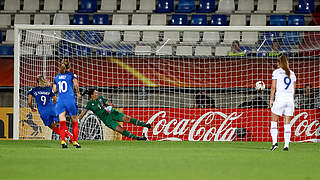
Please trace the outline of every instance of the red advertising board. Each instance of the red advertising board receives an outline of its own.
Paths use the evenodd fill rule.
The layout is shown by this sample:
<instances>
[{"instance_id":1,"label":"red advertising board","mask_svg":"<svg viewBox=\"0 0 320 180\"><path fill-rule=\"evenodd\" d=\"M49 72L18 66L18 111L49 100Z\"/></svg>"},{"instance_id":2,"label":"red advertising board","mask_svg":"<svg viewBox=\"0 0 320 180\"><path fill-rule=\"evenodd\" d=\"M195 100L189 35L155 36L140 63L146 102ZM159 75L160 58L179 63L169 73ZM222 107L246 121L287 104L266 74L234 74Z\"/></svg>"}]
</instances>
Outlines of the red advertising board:
<instances>
[{"instance_id":1,"label":"red advertising board","mask_svg":"<svg viewBox=\"0 0 320 180\"><path fill-rule=\"evenodd\" d=\"M174 108L124 108L124 113L130 116L151 124L152 128L151 130L126 123L123 124L124 128L139 135L145 134L149 140L156 141L262 141L267 142L271 141L270 130L270 109L243 109L239 108L227 109L216 109ZM314 109L301 109L296 110L295 114L291 121L292 132L291 141L297 142L320 141L320 123L319 125L320 110ZM280 117L279 126L279 142L283 141L283 119ZM245 128L247 133L244 134L238 133L239 128ZM129 138L123 137L124 140L130 140Z\"/></svg>"}]
</instances>

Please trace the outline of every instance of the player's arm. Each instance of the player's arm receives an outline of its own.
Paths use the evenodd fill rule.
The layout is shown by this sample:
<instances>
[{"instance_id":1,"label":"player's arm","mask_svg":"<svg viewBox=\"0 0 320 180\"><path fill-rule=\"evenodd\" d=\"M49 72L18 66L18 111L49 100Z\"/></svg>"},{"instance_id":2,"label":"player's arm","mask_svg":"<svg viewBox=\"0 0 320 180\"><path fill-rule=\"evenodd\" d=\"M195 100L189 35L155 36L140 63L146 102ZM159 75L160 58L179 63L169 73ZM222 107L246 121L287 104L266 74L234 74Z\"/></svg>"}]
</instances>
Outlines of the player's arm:
<instances>
[{"instance_id":1,"label":"player's arm","mask_svg":"<svg viewBox=\"0 0 320 180\"><path fill-rule=\"evenodd\" d=\"M33 112L37 111L34 107L32 103L32 99L33 97L30 93L28 96L28 104L31 109Z\"/></svg>"},{"instance_id":2,"label":"player's arm","mask_svg":"<svg viewBox=\"0 0 320 180\"><path fill-rule=\"evenodd\" d=\"M80 91L78 81L75 77L73 80L72 79L74 86L75 91L76 90L77 97L78 99L81 95L80 96Z\"/></svg>"},{"instance_id":3,"label":"player's arm","mask_svg":"<svg viewBox=\"0 0 320 180\"><path fill-rule=\"evenodd\" d=\"M278 80L274 79L272 81L271 91L270 96L270 107L274 106L273 105L275 92L276 88L277 81Z\"/></svg>"},{"instance_id":4,"label":"player's arm","mask_svg":"<svg viewBox=\"0 0 320 180\"><path fill-rule=\"evenodd\" d=\"M57 93L57 86L54 82L53 87L52 89L54 93Z\"/></svg>"},{"instance_id":5,"label":"player's arm","mask_svg":"<svg viewBox=\"0 0 320 180\"><path fill-rule=\"evenodd\" d=\"M79 116L78 117L79 120L81 120L86 113L87 111L87 109L83 109Z\"/></svg>"},{"instance_id":6,"label":"player's arm","mask_svg":"<svg viewBox=\"0 0 320 180\"><path fill-rule=\"evenodd\" d=\"M293 97L295 98L296 87L296 83L294 81L293 86Z\"/></svg>"},{"instance_id":7,"label":"player's arm","mask_svg":"<svg viewBox=\"0 0 320 180\"><path fill-rule=\"evenodd\" d=\"M54 103L55 105L57 101L57 96L53 96L52 99Z\"/></svg>"},{"instance_id":8,"label":"player's arm","mask_svg":"<svg viewBox=\"0 0 320 180\"><path fill-rule=\"evenodd\" d=\"M110 106L114 107L114 103L113 105L110 101L106 101L108 102L104 103L108 106Z\"/></svg>"}]
</instances>

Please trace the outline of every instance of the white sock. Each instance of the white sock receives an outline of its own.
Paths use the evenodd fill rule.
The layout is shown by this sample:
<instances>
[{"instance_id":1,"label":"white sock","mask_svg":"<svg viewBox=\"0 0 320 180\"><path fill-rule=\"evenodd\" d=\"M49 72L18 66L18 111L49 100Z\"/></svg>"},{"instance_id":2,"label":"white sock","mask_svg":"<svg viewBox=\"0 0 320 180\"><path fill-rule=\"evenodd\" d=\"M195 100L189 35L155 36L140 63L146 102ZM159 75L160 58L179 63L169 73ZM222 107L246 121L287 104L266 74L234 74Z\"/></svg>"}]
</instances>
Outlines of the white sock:
<instances>
[{"instance_id":1,"label":"white sock","mask_svg":"<svg viewBox=\"0 0 320 180\"><path fill-rule=\"evenodd\" d=\"M273 145L277 143L278 130L277 126L277 122L271 121L271 127L270 131L272 138Z\"/></svg>"},{"instance_id":2,"label":"white sock","mask_svg":"<svg viewBox=\"0 0 320 180\"><path fill-rule=\"evenodd\" d=\"M284 147L288 147L289 149L289 145L291 136L291 128L290 124L286 124L285 126L284 124L284 137L285 143Z\"/></svg>"}]
</instances>

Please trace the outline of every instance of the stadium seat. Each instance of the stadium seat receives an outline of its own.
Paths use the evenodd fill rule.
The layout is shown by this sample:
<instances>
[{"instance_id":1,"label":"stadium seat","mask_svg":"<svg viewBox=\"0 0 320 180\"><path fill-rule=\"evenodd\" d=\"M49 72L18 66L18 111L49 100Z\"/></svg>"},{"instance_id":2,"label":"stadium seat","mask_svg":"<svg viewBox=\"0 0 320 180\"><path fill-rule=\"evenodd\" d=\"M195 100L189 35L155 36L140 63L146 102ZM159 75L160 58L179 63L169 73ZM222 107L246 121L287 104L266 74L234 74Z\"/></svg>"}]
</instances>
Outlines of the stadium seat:
<instances>
[{"instance_id":1,"label":"stadium seat","mask_svg":"<svg viewBox=\"0 0 320 180\"><path fill-rule=\"evenodd\" d=\"M280 45L284 44L282 45L298 45L299 43L299 32L291 31L289 32L283 32L282 35L282 43L281 41Z\"/></svg>"},{"instance_id":2,"label":"stadium seat","mask_svg":"<svg viewBox=\"0 0 320 180\"><path fill-rule=\"evenodd\" d=\"M218 9L217 13L228 13L228 14L232 13L235 9L235 4L234 0L220 0L218 5Z\"/></svg>"},{"instance_id":3,"label":"stadium seat","mask_svg":"<svg viewBox=\"0 0 320 180\"><path fill-rule=\"evenodd\" d=\"M40 34L42 32L38 30L29 30L25 32L25 36L24 43L32 45L36 45L37 44L43 39Z\"/></svg>"},{"instance_id":4,"label":"stadium seat","mask_svg":"<svg viewBox=\"0 0 320 180\"><path fill-rule=\"evenodd\" d=\"M112 43L116 43L121 41L120 31L105 31L104 34L103 43L106 44Z\"/></svg>"},{"instance_id":5,"label":"stadium seat","mask_svg":"<svg viewBox=\"0 0 320 180\"><path fill-rule=\"evenodd\" d=\"M30 21L31 19L29 14L16 14L14 20L14 24L30 24Z\"/></svg>"},{"instance_id":6,"label":"stadium seat","mask_svg":"<svg viewBox=\"0 0 320 180\"><path fill-rule=\"evenodd\" d=\"M246 15L239 15L234 14L230 15L230 26L246 26Z\"/></svg>"},{"instance_id":7,"label":"stadium seat","mask_svg":"<svg viewBox=\"0 0 320 180\"><path fill-rule=\"evenodd\" d=\"M254 11L254 0L239 0L238 3L238 7L237 11L234 12L238 13L252 13L250 12Z\"/></svg>"},{"instance_id":8,"label":"stadium seat","mask_svg":"<svg viewBox=\"0 0 320 180\"><path fill-rule=\"evenodd\" d=\"M203 36L201 44L206 45L212 45L214 46L220 42L220 36L219 32L205 32L207 31L203 32Z\"/></svg>"},{"instance_id":9,"label":"stadium seat","mask_svg":"<svg viewBox=\"0 0 320 180\"><path fill-rule=\"evenodd\" d=\"M171 20L171 25L187 25L188 23L188 19L187 15L183 14L173 14Z\"/></svg>"},{"instance_id":10,"label":"stadium seat","mask_svg":"<svg viewBox=\"0 0 320 180\"><path fill-rule=\"evenodd\" d=\"M150 13L154 11L155 10L156 0L140 0L140 5L139 10L136 11L139 13Z\"/></svg>"},{"instance_id":11,"label":"stadium seat","mask_svg":"<svg viewBox=\"0 0 320 180\"><path fill-rule=\"evenodd\" d=\"M163 40L164 42L168 41L167 44L175 44L180 41L180 33L177 31L165 31L164 34Z\"/></svg>"},{"instance_id":12,"label":"stadium seat","mask_svg":"<svg viewBox=\"0 0 320 180\"><path fill-rule=\"evenodd\" d=\"M132 25L148 25L148 15L146 14L133 14L132 17Z\"/></svg>"},{"instance_id":13,"label":"stadium seat","mask_svg":"<svg viewBox=\"0 0 320 180\"><path fill-rule=\"evenodd\" d=\"M112 55L112 46L106 45L102 45L101 48L97 49L96 50L96 55L103 56L108 56Z\"/></svg>"},{"instance_id":14,"label":"stadium seat","mask_svg":"<svg viewBox=\"0 0 320 180\"><path fill-rule=\"evenodd\" d=\"M287 24L286 15L270 15L270 26L286 26Z\"/></svg>"},{"instance_id":15,"label":"stadium seat","mask_svg":"<svg viewBox=\"0 0 320 180\"><path fill-rule=\"evenodd\" d=\"M229 46L217 46L215 49L215 56L227 56L230 51L231 51L231 47Z\"/></svg>"},{"instance_id":16,"label":"stadium seat","mask_svg":"<svg viewBox=\"0 0 320 180\"><path fill-rule=\"evenodd\" d=\"M60 0L45 0L44 3L44 10L40 11L42 12L47 13L57 12L60 8Z\"/></svg>"},{"instance_id":17,"label":"stadium seat","mask_svg":"<svg viewBox=\"0 0 320 180\"><path fill-rule=\"evenodd\" d=\"M66 30L64 35L66 39L76 42L77 41L82 41L82 37L81 33L82 35L81 31Z\"/></svg>"},{"instance_id":18,"label":"stadium seat","mask_svg":"<svg viewBox=\"0 0 320 180\"><path fill-rule=\"evenodd\" d=\"M0 14L0 28L9 28L7 27L11 26L11 15L9 14Z\"/></svg>"},{"instance_id":19,"label":"stadium seat","mask_svg":"<svg viewBox=\"0 0 320 180\"><path fill-rule=\"evenodd\" d=\"M200 36L199 32L193 31L187 31L183 32L183 39L182 43L185 44L193 44L197 42L199 42L200 38Z\"/></svg>"},{"instance_id":20,"label":"stadium seat","mask_svg":"<svg viewBox=\"0 0 320 180\"><path fill-rule=\"evenodd\" d=\"M295 13L300 13L309 14L313 12L314 10L314 0L299 0L298 3L297 9L296 9Z\"/></svg>"},{"instance_id":21,"label":"stadium seat","mask_svg":"<svg viewBox=\"0 0 320 180\"><path fill-rule=\"evenodd\" d=\"M224 32L224 37L223 44L232 44L233 41L236 40L240 42L240 32L233 32L228 31Z\"/></svg>"},{"instance_id":22,"label":"stadium seat","mask_svg":"<svg viewBox=\"0 0 320 180\"><path fill-rule=\"evenodd\" d=\"M142 41L148 43L148 42L150 43L154 43L159 41L159 32L157 31L143 31L143 37Z\"/></svg>"},{"instance_id":23,"label":"stadium seat","mask_svg":"<svg viewBox=\"0 0 320 180\"><path fill-rule=\"evenodd\" d=\"M35 53L35 48L36 47L32 46L21 44L20 49L21 47L21 55L34 55Z\"/></svg>"},{"instance_id":24,"label":"stadium seat","mask_svg":"<svg viewBox=\"0 0 320 180\"><path fill-rule=\"evenodd\" d=\"M24 13L34 13L40 9L39 2L39 0L24 0L23 9L21 12Z\"/></svg>"},{"instance_id":25,"label":"stadium seat","mask_svg":"<svg viewBox=\"0 0 320 180\"><path fill-rule=\"evenodd\" d=\"M89 47L77 45L76 48L76 54L80 56L86 56L91 55L91 49Z\"/></svg>"},{"instance_id":26,"label":"stadium seat","mask_svg":"<svg viewBox=\"0 0 320 180\"><path fill-rule=\"evenodd\" d=\"M14 46L12 45L0 45L0 55L10 55L10 56L14 55L14 51L13 53Z\"/></svg>"},{"instance_id":27,"label":"stadium seat","mask_svg":"<svg viewBox=\"0 0 320 180\"><path fill-rule=\"evenodd\" d=\"M211 25L216 26L225 26L229 25L227 23L227 16L225 15L212 15L211 18Z\"/></svg>"},{"instance_id":28,"label":"stadium seat","mask_svg":"<svg viewBox=\"0 0 320 180\"><path fill-rule=\"evenodd\" d=\"M76 12L83 13L92 13L97 11L97 0L81 0L81 6L79 10Z\"/></svg>"},{"instance_id":29,"label":"stadium seat","mask_svg":"<svg viewBox=\"0 0 320 180\"><path fill-rule=\"evenodd\" d=\"M200 0L199 2L199 6L197 10L195 11L198 13L211 13L215 11L215 0Z\"/></svg>"},{"instance_id":30,"label":"stadium seat","mask_svg":"<svg viewBox=\"0 0 320 180\"><path fill-rule=\"evenodd\" d=\"M175 12L180 13L189 13L193 12L195 8L195 4L194 0L179 0L178 5L178 6Z\"/></svg>"},{"instance_id":31,"label":"stadium seat","mask_svg":"<svg viewBox=\"0 0 320 180\"><path fill-rule=\"evenodd\" d=\"M136 10L136 5L137 7L136 2L136 0L121 0L120 9L121 10L117 12L125 12L130 13Z\"/></svg>"},{"instance_id":32,"label":"stadium seat","mask_svg":"<svg viewBox=\"0 0 320 180\"><path fill-rule=\"evenodd\" d=\"M20 0L5 0L4 3L4 10L1 12L6 13L14 13L18 11L19 9L20 11Z\"/></svg>"},{"instance_id":33,"label":"stadium seat","mask_svg":"<svg viewBox=\"0 0 320 180\"><path fill-rule=\"evenodd\" d=\"M210 46L196 46L195 49L195 54L193 55L198 56L211 56L212 54L212 47Z\"/></svg>"},{"instance_id":34,"label":"stadium seat","mask_svg":"<svg viewBox=\"0 0 320 180\"><path fill-rule=\"evenodd\" d=\"M111 13L117 10L117 0L102 0L101 3L101 7L99 11L98 9L98 12L109 13Z\"/></svg>"},{"instance_id":35,"label":"stadium seat","mask_svg":"<svg viewBox=\"0 0 320 180\"><path fill-rule=\"evenodd\" d=\"M14 42L14 30L12 29L7 29L5 39L6 40L1 43L3 44L13 44Z\"/></svg>"},{"instance_id":36,"label":"stadium seat","mask_svg":"<svg viewBox=\"0 0 320 180\"><path fill-rule=\"evenodd\" d=\"M166 25L167 23L167 18L166 14L151 14L150 26L151 25Z\"/></svg>"},{"instance_id":37,"label":"stadium seat","mask_svg":"<svg viewBox=\"0 0 320 180\"><path fill-rule=\"evenodd\" d=\"M3 39L2 35L2 31L0 29L0 44L1 44Z\"/></svg>"},{"instance_id":38,"label":"stadium seat","mask_svg":"<svg viewBox=\"0 0 320 180\"><path fill-rule=\"evenodd\" d=\"M60 42L61 38L61 33L62 35L61 31L43 31L42 34L46 35L41 37L40 37L43 42L43 43L48 44L55 44L59 42Z\"/></svg>"},{"instance_id":39,"label":"stadium seat","mask_svg":"<svg viewBox=\"0 0 320 180\"><path fill-rule=\"evenodd\" d=\"M45 44L39 44L38 46L37 44L36 51L36 55L41 56L45 56L43 55L48 56L52 56L53 54L53 49L51 45Z\"/></svg>"},{"instance_id":40,"label":"stadium seat","mask_svg":"<svg viewBox=\"0 0 320 180\"><path fill-rule=\"evenodd\" d=\"M173 52L172 50L172 46L157 46L156 49L156 55L171 56Z\"/></svg>"},{"instance_id":41,"label":"stadium seat","mask_svg":"<svg viewBox=\"0 0 320 180\"><path fill-rule=\"evenodd\" d=\"M86 43L93 44L100 44L102 41L102 32L98 31L84 31L83 35L83 39L84 39Z\"/></svg>"},{"instance_id":42,"label":"stadium seat","mask_svg":"<svg viewBox=\"0 0 320 180\"><path fill-rule=\"evenodd\" d=\"M174 1L172 0L158 0L156 5L156 9L155 12L158 13L171 13L173 11L174 7Z\"/></svg>"},{"instance_id":43,"label":"stadium seat","mask_svg":"<svg viewBox=\"0 0 320 180\"><path fill-rule=\"evenodd\" d=\"M108 25L109 23L109 16L106 14L94 14L93 17L93 23L91 24L96 25Z\"/></svg>"},{"instance_id":44,"label":"stadium seat","mask_svg":"<svg viewBox=\"0 0 320 180\"><path fill-rule=\"evenodd\" d=\"M138 31L125 31L124 34L124 39L122 39L126 42L136 42L140 41L140 32Z\"/></svg>"},{"instance_id":45,"label":"stadium seat","mask_svg":"<svg viewBox=\"0 0 320 180\"><path fill-rule=\"evenodd\" d=\"M34 24L41 24L50 25L50 15L48 14L35 14L34 19Z\"/></svg>"},{"instance_id":46,"label":"stadium seat","mask_svg":"<svg viewBox=\"0 0 320 180\"><path fill-rule=\"evenodd\" d=\"M274 5L274 1L270 0L272 1L268 0L258 0L257 9L258 10L254 12L257 13L271 13L272 10L273 12Z\"/></svg>"},{"instance_id":47,"label":"stadium seat","mask_svg":"<svg viewBox=\"0 0 320 180\"><path fill-rule=\"evenodd\" d=\"M252 14L250 18L250 26L266 26L267 21L266 16L267 15L261 14L262 15L258 14L260 15L254 14Z\"/></svg>"},{"instance_id":48,"label":"stadium seat","mask_svg":"<svg viewBox=\"0 0 320 180\"><path fill-rule=\"evenodd\" d=\"M193 52L192 51L192 46L177 46L176 51L176 56L192 56Z\"/></svg>"},{"instance_id":49,"label":"stadium seat","mask_svg":"<svg viewBox=\"0 0 320 180\"><path fill-rule=\"evenodd\" d=\"M69 25L70 23L70 19L69 14L55 14L54 17L53 21L53 25Z\"/></svg>"},{"instance_id":50,"label":"stadium seat","mask_svg":"<svg viewBox=\"0 0 320 180\"><path fill-rule=\"evenodd\" d=\"M59 50L58 51L60 55L65 56L72 56L74 53L74 49L70 46L72 45L61 45L63 46L59 46Z\"/></svg>"},{"instance_id":51,"label":"stadium seat","mask_svg":"<svg viewBox=\"0 0 320 180\"><path fill-rule=\"evenodd\" d=\"M276 9L277 10L273 12L275 13L290 13L293 9L293 0L277 0Z\"/></svg>"},{"instance_id":52,"label":"stadium seat","mask_svg":"<svg viewBox=\"0 0 320 180\"><path fill-rule=\"evenodd\" d=\"M258 38L258 32L242 32L242 41L241 41L243 44L250 45L257 43L259 39Z\"/></svg>"},{"instance_id":53,"label":"stadium seat","mask_svg":"<svg viewBox=\"0 0 320 180\"><path fill-rule=\"evenodd\" d=\"M152 46L143 46L137 45L139 46L136 46L134 50L136 56L137 55L151 55L152 50L151 47Z\"/></svg>"},{"instance_id":54,"label":"stadium seat","mask_svg":"<svg viewBox=\"0 0 320 180\"><path fill-rule=\"evenodd\" d=\"M288 26L304 26L304 15L289 15L288 18Z\"/></svg>"},{"instance_id":55,"label":"stadium seat","mask_svg":"<svg viewBox=\"0 0 320 180\"><path fill-rule=\"evenodd\" d=\"M73 25L89 25L89 15L87 14L74 14Z\"/></svg>"},{"instance_id":56,"label":"stadium seat","mask_svg":"<svg viewBox=\"0 0 320 180\"><path fill-rule=\"evenodd\" d=\"M196 26L202 26L207 25L207 15L191 15L191 25Z\"/></svg>"},{"instance_id":57,"label":"stadium seat","mask_svg":"<svg viewBox=\"0 0 320 180\"><path fill-rule=\"evenodd\" d=\"M78 0L62 0L62 10L60 10L60 12L69 13L73 13L77 11L78 9Z\"/></svg>"},{"instance_id":58,"label":"stadium seat","mask_svg":"<svg viewBox=\"0 0 320 180\"><path fill-rule=\"evenodd\" d=\"M265 39L265 45L272 45L272 41L279 41L277 42L281 41L280 37L280 33L278 32L270 32L266 31L268 32L263 32L263 40L262 38L263 42Z\"/></svg>"},{"instance_id":59,"label":"stadium seat","mask_svg":"<svg viewBox=\"0 0 320 180\"><path fill-rule=\"evenodd\" d=\"M128 25L128 15L124 14L113 14L112 21L112 25Z\"/></svg>"}]
</instances>

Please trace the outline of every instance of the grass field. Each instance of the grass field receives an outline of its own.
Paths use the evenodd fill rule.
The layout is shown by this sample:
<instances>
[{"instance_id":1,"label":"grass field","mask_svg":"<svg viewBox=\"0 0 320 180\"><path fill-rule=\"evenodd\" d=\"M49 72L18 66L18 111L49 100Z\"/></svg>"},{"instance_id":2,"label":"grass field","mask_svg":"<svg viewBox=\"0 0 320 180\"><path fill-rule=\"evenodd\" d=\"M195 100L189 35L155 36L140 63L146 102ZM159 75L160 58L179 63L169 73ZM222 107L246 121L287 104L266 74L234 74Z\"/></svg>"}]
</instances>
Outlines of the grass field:
<instances>
[{"instance_id":1,"label":"grass field","mask_svg":"<svg viewBox=\"0 0 320 180\"><path fill-rule=\"evenodd\" d=\"M77 149L70 146L68 149L61 149L58 141L23 141L0 141L0 180L14 180L18 179L39 180L53 180L64 179L68 180L119 179L124 179L128 180L135 179L159 179L163 180L170 179L234 179L238 180L245 179L266 179L270 180L279 179L296 179L303 180L320 179L320 143L292 143L289 152L282 152L282 145L274 152L268 151L270 143L210 142L148 142L126 141L122 142L100 141L86 141L80 142L83 148Z\"/></svg>"}]
</instances>

